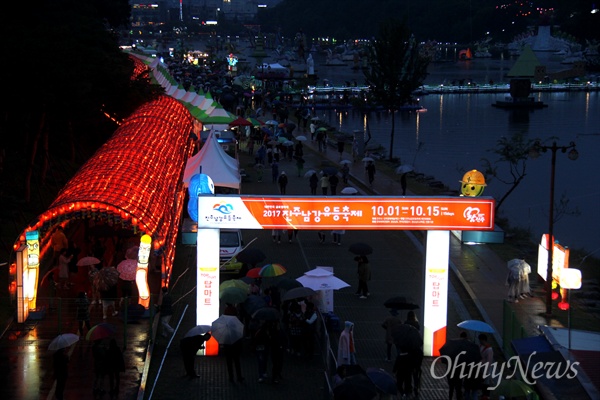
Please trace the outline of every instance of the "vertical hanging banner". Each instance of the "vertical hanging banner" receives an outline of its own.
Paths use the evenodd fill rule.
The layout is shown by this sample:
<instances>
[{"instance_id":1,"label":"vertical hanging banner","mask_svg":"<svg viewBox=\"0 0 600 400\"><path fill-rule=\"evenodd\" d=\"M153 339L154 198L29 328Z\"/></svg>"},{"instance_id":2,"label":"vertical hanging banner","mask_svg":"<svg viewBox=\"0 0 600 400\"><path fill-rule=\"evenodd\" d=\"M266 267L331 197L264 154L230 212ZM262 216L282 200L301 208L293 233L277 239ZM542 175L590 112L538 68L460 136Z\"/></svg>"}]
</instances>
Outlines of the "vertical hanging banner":
<instances>
[{"instance_id":1,"label":"vertical hanging banner","mask_svg":"<svg viewBox=\"0 0 600 400\"><path fill-rule=\"evenodd\" d=\"M39 257L40 253L39 248L39 232L36 230L32 231L26 232L27 258L27 276L24 287L24 293L29 303L29 309L36 309L37 288L40 263Z\"/></svg>"},{"instance_id":2,"label":"vertical hanging banner","mask_svg":"<svg viewBox=\"0 0 600 400\"><path fill-rule=\"evenodd\" d=\"M220 257L219 247L220 245L220 238L219 229L198 229L197 244L197 314L196 312L197 325L211 325L213 321L219 317L219 311Z\"/></svg>"}]
</instances>

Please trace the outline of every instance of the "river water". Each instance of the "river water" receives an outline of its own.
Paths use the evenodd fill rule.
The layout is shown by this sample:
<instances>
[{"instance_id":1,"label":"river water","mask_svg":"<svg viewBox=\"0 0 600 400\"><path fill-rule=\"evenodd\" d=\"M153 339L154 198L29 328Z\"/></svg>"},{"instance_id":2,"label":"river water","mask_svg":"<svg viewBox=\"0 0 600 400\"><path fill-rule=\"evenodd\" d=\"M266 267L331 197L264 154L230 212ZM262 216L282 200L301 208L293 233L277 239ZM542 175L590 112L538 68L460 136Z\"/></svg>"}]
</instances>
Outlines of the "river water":
<instances>
[{"instance_id":1,"label":"river water","mask_svg":"<svg viewBox=\"0 0 600 400\"><path fill-rule=\"evenodd\" d=\"M568 200L568 211L579 211L578 215L564 214L556 218L554 225L555 238L562 244L572 248L583 248L589 253L600 250L600 92L562 92L558 93L535 93L536 99L548 104L548 108L517 112L491 107L498 100L503 100L506 94L459 94L425 95L420 98L420 103L427 112L397 114L393 155L401 159L402 163L414 165L416 171L433 176L456 190L460 189L460 181L465 171L473 169L483 170L481 158L493 159L498 158L490 151L501 137L509 137L516 132L522 132L530 139L539 139L548 146L555 140L560 147L575 141L579 157L575 162L559 151L556 155L555 206L563 198ZM548 231L550 189L551 153L547 152L527 161L526 178L501 206L499 215L509 218L511 224L530 229L535 238ZM384 146L383 155L388 156L391 130L390 116L386 113L371 113L367 119L358 111L317 110L318 115L343 132L366 131L368 126L372 136L371 141ZM474 66L461 63L447 63L430 67L430 76L425 83L433 84L468 78L485 84L491 79L498 83L507 81L504 75L512 65L513 61L497 60L485 60ZM361 83L361 74L322 66L318 76L338 83L355 78ZM497 180L488 181L484 194L499 199L511 187ZM499 170L506 179L510 179L506 165L501 165Z\"/></svg>"}]
</instances>

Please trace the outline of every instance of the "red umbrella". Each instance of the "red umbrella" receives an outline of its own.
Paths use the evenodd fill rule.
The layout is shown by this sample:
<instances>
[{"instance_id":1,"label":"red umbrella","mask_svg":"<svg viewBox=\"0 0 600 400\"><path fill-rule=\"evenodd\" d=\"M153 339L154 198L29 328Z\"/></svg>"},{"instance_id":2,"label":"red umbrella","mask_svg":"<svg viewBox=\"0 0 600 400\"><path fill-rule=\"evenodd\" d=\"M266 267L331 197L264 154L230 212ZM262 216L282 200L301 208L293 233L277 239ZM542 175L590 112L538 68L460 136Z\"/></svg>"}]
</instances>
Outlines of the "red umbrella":
<instances>
[{"instance_id":1,"label":"red umbrella","mask_svg":"<svg viewBox=\"0 0 600 400\"><path fill-rule=\"evenodd\" d=\"M262 269L262 267L251 268L247 273L246 276L252 278L261 278L260 272Z\"/></svg>"},{"instance_id":2,"label":"red umbrella","mask_svg":"<svg viewBox=\"0 0 600 400\"><path fill-rule=\"evenodd\" d=\"M120 262L117 266L117 270L119 273L119 278L126 281L134 281L136 277L137 265L137 260L131 259L127 259Z\"/></svg>"},{"instance_id":3,"label":"red umbrella","mask_svg":"<svg viewBox=\"0 0 600 400\"><path fill-rule=\"evenodd\" d=\"M229 123L230 128L231 127L240 126L252 126L253 124L249 121L248 120L241 117L238 117L233 121Z\"/></svg>"}]
</instances>

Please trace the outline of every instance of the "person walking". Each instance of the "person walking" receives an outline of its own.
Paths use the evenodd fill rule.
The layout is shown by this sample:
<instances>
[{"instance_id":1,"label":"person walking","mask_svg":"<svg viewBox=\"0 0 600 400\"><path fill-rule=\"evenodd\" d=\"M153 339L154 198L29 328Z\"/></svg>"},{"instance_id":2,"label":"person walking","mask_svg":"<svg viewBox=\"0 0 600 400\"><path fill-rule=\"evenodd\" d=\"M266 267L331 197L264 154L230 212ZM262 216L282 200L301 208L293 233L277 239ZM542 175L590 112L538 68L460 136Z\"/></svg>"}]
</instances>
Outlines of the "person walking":
<instances>
[{"instance_id":1,"label":"person walking","mask_svg":"<svg viewBox=\"0 0 600 400\"><path fill-rule=\"evenodd\" d=\"M55 393L56 399L60 400L64 400L64 391L66 386L66 382L68 377L68 371L69 357L67 353L67 348L61 348L56 351L53 356L53 362L54 376L56 380L56 386Z\"/></svg>"},{"instance_id":2,"label":"person walking","mask_svg":"<svg viewBox=\"0 0 600 400\"><path fill-rule=\"evenodd\" d=\"M531 272L531 268L529 264L523 260L525 259L520 257L519 268L519 280L517 288L517 293L519 298L524 299L527 297L533 297L530 286L529 281L529 275Z\"/></svg>"},{"instance_id":3,"label":"person walking","mask_svg":"<svg viewBox=\"0 0 600 400\"><path fill-rule=\"evenodd\" d=\"M401 183L402 195L404 196L406 195L407 185L407 173L403 173L401 176L400 183Z\"/></svg>"},{"instance_id":4,"label":"person walking","mask_svg":"<svg viewBox=\"0 0 600 400\"><path fill-rule=\"evenodd\" d=\"M358 263L357 269L358 279L358 286L356 294L360 296L359 299L366 299L370 294L368 288L368 282L371 278L371 272L369 263L368 258L364 255L359 255L353 259Z\"/></svg>"},{"instance_id":5,"label":"person walking","mask_svg":"<svg viewBox=\"0 0 600 400\"><path fill-rule=\"evenodd\" d=\"M58 258L59 280L59 284L61 289L69 289L71 284L69 281L70 276L69 271L69 264L73 256L68 256L68 249L63 247L60 251Z\"/></svg>"},{"instance_id":6,"label":"person walking","mask_svg":"<svg viewBox=\"0 0 600 400\"><path fill-rule=\"evenodd\" d=\"M506 284L508 287L508 291L507 295L508 299L508 302L513 302L518 303L519 301L518 295L519 285L519 281L521 274L520 269L518 265L514 265L509 269L506 280Z\"/></svg>"},{"instance_id":7,"label":"person walking","mask_svg":"<svg viewBox=\"0 0 600 400\"><path fill-rule=\"evenodd\" d=\"M271 340L270 344L272 367L272 382L277 385L283 378L282 374L286 340L284 332L281 328L281 324L277 321L272 324L270 334Z\"/></svg>"},{"instance_id":8,"label":"person walking","mask_svg":"<svg viewBox=\"0 0 600 400\"><path fill-rule=\"evenodd\" d=\"M237 376L237 382L242 383L246 379L242 376L241 365L241 357L243 350L243 338L241 338L232 344L222 344L222 351L226 358L226 362L229 380L231 383L235 383ZM223 313L225 315L235 316L235 317L239 318L239 314L237 308L228 303ZM235 367L235 373L233 372Z\"/></svg>"},{"instance_id":9,"label":"person walking","mask_svg":"<svg viewBox=\"0 0 600 400\"><path fill-rule=\"evenodd\" d=\"M486 334L482 333L478 337L480 343L479 347L482 360L481 359L482 365L485 367L484 374L488 376L482 376L481 382L481 386L482 394L481 398L485 399L489 398L488 387L493 385L491 374L491 369L493 366L494 360L494 356L493 349L489 342Z\"/></svg>"},{"instance_id":10,"label":"person walking","mask_svg":"<svg viewBox=\"0 0 600 400\"><path fill-rule=\"evenodd\" d=\"M123 355L121 350L117 344L116 339L112 338L109 343L108 349L106 352L106 369L109 379L110 390L109 394L112 398L116 397L120 389L120 374L125 371L125 364Z\"/></svg>"},{"instance_id":11,"label":"person walking","mask_svg":"<svg viewBox=\"0 0 600 400\"><path fill-rule=\"evenodd\" d=\"M85 292L81 291L78 295L76 302L77 311L76 312L76 316L78 323L78 331L80 336L83 337L84 335L84 325L89 332L91 327L90 320L90 302Z\"/></svg>"},{"instance_id":12,"label":"person walking","mask_svg":"<svg viewBox=\"0 0 600 400\"><path fill-rule=\"evenodd\" d=\"M298 178L302 176L304 172L304 167L305 161L302 157L298 157L297 155L296 160L297 174Z\"/></svg>"},{"instance_id":13,"label":"person walking","mask_svg":"<svg viewBox=\"0 0 600 400\"><path fill-rule=\"evenodd\" d=\"M386 318L382 324L382 328L385 329L386 355L385 361L390 362L392 361L392 356L391 351L394 344L394 339L392 333L394 329L402 324L402 322L398 316L399 314L398 310L394 309L390 309L390 316ZM399 352L397 346L396 348L396 356Z\"/></svg>"},{"instance_id":14,"label":"person walking","mask_svg":"<svg viewBox=\"0 0 600 400\"><path fill-rule=\"evenodd\" d=\"M286 171L282 171L279 176L278 178L278 182L280 191L280 194L285 195L286 193L286 189L288 182L288 178L285 172Z\"/></svg>"},{"instance_id":15,"label":"person walking","mask_svg":"<svg viewBox=\"0 0 600 400\"><path fill-rule=\"evenodd\" d=\"M68 249L69 243L62 226L58 226L56 230L51 237L51 246L53 250L52 266L57 266L60 254L62 249Z\"/></svg>"},{"instance_id":16,"label":"person walking","mask_svg":"<svg viewBox=\"0 0 600 400\"><path fill-rule=\"evenodd\" d=\"M272 179L272 183L276 183L279 175L279 164L277 161L273 161L271 164Z\"/></svg>"},{"instance_id":17,"label":"person walking","mask_svg":"<svg viewBox=\"0 0 600 400\"><path fill-rule=\"evenodd\" d=\"M331 191L331 195L336 195L337 191L337 187L339 182L339 179L337 175L336 174L332 174L329 178L329 182Z\"/></svg>"},{"instance_id":18,"label":"person walking","mask_svg":"<svg viewBox=\"0 0 600 400\"><path fill-rule=\"evenodd\" d=\"M103 340L99 339L100 340L94 340L92 347L93 362L94 368L94 373L93 392L95 396L102 395L105 393L104 386L104 379L107 373L106 363L106 359L107 347Z\"/></svg>"},{"instance_id":19,"label":"person walking","mask_svg":"<svg viewBox=\"0 0 600 400\"><path fill-rule=\"evenodd\" d=\"M320 180L320 185L322 190L322 194L326 196L328 192L328 189L330 185L329 183L329 179L327 174L323 174L323 175Z\"/></svg>"},{"instance_id":20,"label":"person walking","mask_svg":"<svg viewBox=\"0 0 600 400\"><path fill-rule=\"evenodd\" d=\"M371 186L372 186L374 181L375 173L376 173L375 164L372 162L374 161L368 161L366 166L365 168L368 178L370 187Z\"/></svg>"},{"instance_id":21,"label":"person walking","mask_svg":"<svg viewBox=\"0 0 600 400\"><path fill-rule=\"evenodd\" d=\"M333 239L333 243L339 245L337 246L341 246L341 243L342 237L345 233L345 230L333 230L332 233Z\"/></svg>"},{"instance_id":22,"label":"person walking","mask_svg":"<svg viewBox=\"0 0 600 400\"><path fill-rule=\"evenodd\" d=\"M344 184L348 184L350 171L349 167L347 163L344 163L341 170L342 174L342 180Z\"/></svg>"},{"instance_id":23,"label":"person walking","mask_svg":"<svg viewBox=\"0 0 600 400\"><path fill-rule=\"evenodd\" d=\"M110 309L112 308L112 316L118 315L118 312L116 308L115 303L118 294L117 291L117 285L116 283L103 290L101 289L99 290L102 304L103 314L103 319L107 319L108 314Z\"/></svg>"},{"instance_id":24,"label":"person walking","mask_svg":"<svg viewBox=\"0 0 600 400\"><path fill-rule=\"evenodd\" d=\"M311 193L311 195L316 195L318 183L319 181L318 177L316 173L314 173L310 176L309 180L309 184Z\"/></svg>"},{"instance_id":25,"label":"person walking","mask_svg":"<svg viewBox=\"0 0 600 400\"><path fill-rule=\"evenodd\" d=\"M319 230L318 233L319 242L321 243L325 243L326 237L325 231L323 230Z\"/></svg>"},{"instance_id":26,"label":"person walking","mask_svg":"<svg viewBox=\"0 0 600 400\"><path fill-rule=\"evenodd\" d=\"M353 333L354 328L354 324L350 321L345 321L345 327L340 336L338 344L338 350L337 359L338 365L353 365L357 364L356 357L356 351Z\"/></svg>"},{"instance_id":27,"label":"person walking","mask_svg":"<svg viewBox=\"0 0 600 400\"><path fill-rule=\"evenodd\" d=\"M339 159L341 162L343 153L345 146L345 144L344 140L338 140L337 143L337 150L339 155Z\"/></svg>"},{"instance_id":28,"label":"person walking","mask_svg":"<svg viewBox=\"0 0 600 400\"><path fill-rule=\"evenodd\" d=\"M269 348L271 340L271 329L270 325L275 321L264 321L262 325L257 330L254 335L253 341L258 365L258 382L263 383L267 378L267 370L269 354Z\"/></svg>"},{"instance_id":29,"label":"person walking","mask_svg":"<svg viewBox=\"0 0 600 400\"><path fill-rule=\"evenodd\" d=\"M407 314L407 320L406 318L405 324L407 324L411 325L417 329L419 332L420 330L420 324L414 311L410 310Z\"/></svg>"},{"instance_id":30,"label":"person walking","mask_svg":"<svg viewBox=\"0 0 600 400\"><path fill-rule=\"evenodd\" d=\"M167 287L165 285L162 289L162 293L163 295L161 304L159 308L160 316L160 321L162 328L162 337L170 337L174 333L174 329L169 324L171 318L173 314L172 305L172 297Z\"/></svg>"}]
</instances>

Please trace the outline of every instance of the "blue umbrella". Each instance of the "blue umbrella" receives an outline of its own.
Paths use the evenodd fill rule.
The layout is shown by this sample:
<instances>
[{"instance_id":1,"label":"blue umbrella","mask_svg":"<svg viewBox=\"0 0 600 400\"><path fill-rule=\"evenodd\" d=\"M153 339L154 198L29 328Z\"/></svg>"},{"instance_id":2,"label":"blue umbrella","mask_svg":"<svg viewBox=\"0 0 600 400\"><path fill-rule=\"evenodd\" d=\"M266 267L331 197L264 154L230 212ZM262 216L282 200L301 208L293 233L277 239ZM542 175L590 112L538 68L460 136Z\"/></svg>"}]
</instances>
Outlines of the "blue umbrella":
<instances>
[{"instance_id":1,"label":"blue umbrella","mask_svg":"<svg viewBox=\"0 0 600 400\"><path fill-rule=\"evenodd\" d=\"M397 395L397 387L395 377L391 374L383 369L371 367L372 368L367 368L366 373L368 377L373 383L383 394Z\"/></svg>"},{"instance_id":2,"label":"blue umbrella","mask_svg":"<svg viewBox=\"0 0 600 400\"><path fill-rule=\"evenodd\" d=\"M479 332L484 333L493 333L494 329L488 324L482 321L476 320L465 320L456 325L460 328L471 331Z\"/></svg>"}]
</instances>

